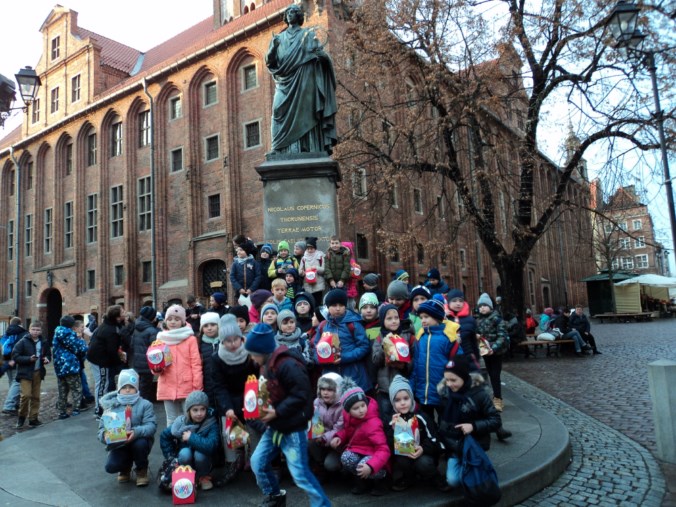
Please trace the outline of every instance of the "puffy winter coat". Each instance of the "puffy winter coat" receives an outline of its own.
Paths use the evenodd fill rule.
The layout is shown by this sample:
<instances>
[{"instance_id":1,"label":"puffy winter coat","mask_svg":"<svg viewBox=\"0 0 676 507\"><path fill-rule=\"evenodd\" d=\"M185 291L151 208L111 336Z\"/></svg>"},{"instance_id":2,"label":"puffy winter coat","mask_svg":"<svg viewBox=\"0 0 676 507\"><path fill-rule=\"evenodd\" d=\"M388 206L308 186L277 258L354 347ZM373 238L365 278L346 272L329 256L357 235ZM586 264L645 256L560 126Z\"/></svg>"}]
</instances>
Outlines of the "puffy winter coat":
<instances>
[{"instance_id":1,"label":"puffy winter coat","mask_svg":"<svg viewBox=\"0 0 676 507\"><path fill-rule=\"evenodd\" d=\"M36 362L40 365L39 370L43 380L47 372L43 363L43 358L51 359L51 350L48 340L44 339L40 336L38 340L41 344L41 352L35 362L31 360L31 356L37 355L37 347L36 343L29 334L26 334L16 343L13 349L11 358L17 365L17 369L15 378L17 381L24 380L32 380Z\"/></svg>"},{"instance_id":2,"label":"puffy winter coat","mask_svg":"<svg viewBox=\"0 0 676 507\"><path fill-rule=\"evenodd\" d=\"M243 400L244 388L246 380L249 375L259 376L259 368L249 356L243 363L236 365L231 365L227 364L219 357L216 351L211 357L213 376L214 392L217 412L219 416L224 416L227 411L232 409L240 420L244 420L243 413Z\"/></svg>"},{"instance_id":3,"label":"puffy winter coat","mask_svg":"<svg viewBox=\"0 0 676 507\"><path fill-rule=\"evenodd\" d=\"M326 262L324 276L327 281L333 280L337 282L341 280L346 283L351 278L350 250L342 245L340 249L337 253L330 249L326 254L325 258Z\"/></svg>"},{"instance_id":4,"label":"puffy winter coat","mask_svg":"<svg viewBox=\"0 0 676 507\"><path fill-rule=\"evenodd\" d=\"M56 327L52 345L53 360L56 376L60 378L70 375L78 375L81 370L81 361L85 356L87 350L87 346L84 340L80 339L72 329L61 326Z\"/></svg>"},{"instance_id":5,"label":"puffy winter coat","mask_svg":"<svg viewBox=\"0 0 676 507\"><path fill-rule=\"evenodd\" d=\"M473 427L472 435L485 451L490 448L490 433L496 431L502 425L500 414L496 411L491 397L485 386L483 377L479 374L471 374L472 383L460 408L460 420L454 423L448 419L451 407L450 390L442 380L437 386L442 408L442 415L439 422L438 436L439 440L443 445L448 456L461 456L463 447L463 434L459 429L455 428L455 424L471 423Z\"/></svg>"},{"instance_id":6,"label":"puffy winter coat","mask_svg":"<svg viewBox=\"0 0 676 507\"><path fill-rule=\"evenodd\" d=\"M325 267L326 259L323 252L316 250L311 259L308 254L304 255L299 264L299 275L304 279L303 288L304 290L309 293L324 291L325 287ZM317 273L316 283L312 284L305 282L305 276L306 272L311 269L315 269Z\"/></svg>"},{"instance_id":7,"label":"puffy winter coat","mask_svg":"<svg viewBox=\"0 0 676 507\"><path fill-rule=\"evenodd\" d=\"M581 334L590 333L590 323L587 317L584 313L580 314L575 313L572 313L569 319L569 323L572 328L575 329Z\"/></svg>"},{"instance_id":8,"label":"puffy winter coat","mask_svg":"<svg viewBox=\"0 0 676 507\"><path fill-rule=\"evenodd\" d=\"M336 434L339 431L343 428L344 424L343 414L344 412L341 404L338 400L329 406L319 397L314 400L314 413L313 420L316 416L323 424L325 431L321 436L316 439L320 441L327 447Z\"/></svg>"},{"instance_id":9,"label":"puffy winter coat","mask_svg":"<svg viewBox=\"0 0 676 507\"><path fill-rule=\"evenodd\" d=\"M171 431L173 425L168 427L163 430L160 436L160 445L164 458L175 458L181 449L187 447L213 457L220 443L220 429L218 421L212 408L209 408L205 419L196 430L191 432L190 437L186 443L180 438L173 435ZM186 421L187 415L181 415L176 420L174 424L180 424L182 419L184 424L192 424Z\"/></svg>"},{"instance_id":10,"label":"puffy winter coat","mask_svg":"<svg viewBox=\"0 0 676 507\"><path fill-rule=\"evenodd\" d=\"M136 438L144 437L150 439L152 445L157 428L156 416L155 415L152 402L140 397L137 401L131 405L132 410L131 415L132 430L133 430ZM126 404L121 404L117 399L117 392L110 392L101 398L100 402L103 410L110 410L120 415L118 416L124 419L124 413L126 408ZM105 443L104 434L105 430L103 420L99 420L98 433L98 438L100 442Z\"/></svg>"},{"instance_id":11,"label":"puffy winter coat","mask_svg":"<svg viewBox=\"0 0 676 507\"><path fill-rule=\"evenodd\" d=\"M454 322L445 320L441 324L421 329L416 338L413 354L413 365L410 379L411 387L416 399L424 405L438 405L440 401L436 388L437 384L442 380L445 366L450 358L463 353L458 338L459 325Z\"/></svg>"},{"instance_id":12,"label":"puffy winter coat","mask_svg":"<svg viewBox=\"0 0 676 507\"><path fill-rule=\"evenodd\" d=\"M351 310L347 310L344 316L337 318L329 317L324 323L320 324L319 329L314 338L314 359L318 364L318 359L316 355L316 346L323 332L332 332L338 335L340 342L340 364L321 364L321 375L334 371L344 377L351 377L358 386L367 391L373 387L367 369L371 344L366 336L364 328L361 323L361 316Z\"/></svg>"},{"instance_id":13,"label":"puffy winter coat","mask_svg":"<svg viewBox=\"0 0 676 507\"><path fill-rule=\"evenodd\" d=\"M259 288L261 279L261 273L260 264L251 255L243 262L241 262L237 259L234 260L231 266L230 275L230 280L235 293L238 294L241 289L249 290L252 292Z\"/></svg>"},{"instance_id":14,"label":"puffy winter coat","mask_svg":"<svg viewBox=\"0 0 676 507\"><path fill-rule=\"evenodd\" d=\"M267 273L269 278L273 279L278 278L284 278L287 269L293 268L298 269L298 263L295 257L289 256L283 258L276 256L270 264L269 268ZM282 274L278 273L279 268L284 271Z\"/></svg>"},{"instance_id":15,"label":"puffy winter coat","mask_svg":"<svg viewBox=\"0 0 676 507\"><path fill-rule=\"evenodd\" d=\"M477 333L486 338L489 342L495 354L503 354L509 349L509 340L506 323L496 310L487 315L479 315L477 322Z\"/></svg>"},{"instance_id":16,"label":"puffy winter coat","mask_svg":"<svg viewBox=\"0 0 676 507\"><path fill-rule=\"evenodd\" d=\"M159 375L157 389L157 400L183 400L193 391L203 389L203 383L202 362L196 338L192 334L192 329L189 325L177 330L160 332L156 338L169 344L173 359L172 363ZM178 343L168 338L169 335L176 336L182 331L183 337Z\"/></svg>"},{"instance_id":17,"label":"puffy winter coat","mask_svg":"<svg viewBox=\"0 0 676 507\"><path fill-rule=\"evenodd\" d=\"M146 355L147 349L156 338L160 330L144 317L141 316L136 319L134 332L132 336L131 347L132 357L130 362L135 371L139 374L151 374Z\"/></svg>"},{"instance_id":18,"label":"puffy winter coat","mask_svg":"<svg viewBox=\"0 0 676 507\"><path fill-rule=\"evenodd\" d=\"M117 325L104 318L103 322L96 328L90 342L87 354L87 359L92 363L100 367L108 368L118 366L123 364L118 354L118 350L122 344L122 340Z\"/></svg>"},{"instance_id":19,"label":"puffy winter coat","mask_svg":"<svg viewBox=\"0 0 676 507\"><path fill-rule=\"evenodd\" d=\"M341 443L348 450L358 454L372 456L367 462L375 474L383 468L389 468L388 462L391 455L390 450L379 414L377 402L368 396L368 408L364 419L357 419L351 416L349 412L343 411L344 427L334 435L341 439Z\"/></svg>"}]
</instances>

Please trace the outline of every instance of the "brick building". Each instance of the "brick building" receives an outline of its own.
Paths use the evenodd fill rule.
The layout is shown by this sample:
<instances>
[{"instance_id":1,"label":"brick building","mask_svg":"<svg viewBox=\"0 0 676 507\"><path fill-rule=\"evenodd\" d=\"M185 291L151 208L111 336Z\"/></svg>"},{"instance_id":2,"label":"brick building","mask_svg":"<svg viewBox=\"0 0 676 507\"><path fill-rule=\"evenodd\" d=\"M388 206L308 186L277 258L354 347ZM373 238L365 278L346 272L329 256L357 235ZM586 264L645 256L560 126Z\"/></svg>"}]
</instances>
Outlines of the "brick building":
<instances>
[{"instance_id":1,"label":"brick building","mask_svg":"<svg viewBox=\"0 0 676 507\"><path fill-rule=\"evenodd\" d=\"M214 15L145 53L78 26L77 12L56 5L40 28L46 50L36 67L43 84L22 125L0 141L0 188L3 198L0 222L6 229L0 240L0 314L45 319L52 329L62 313L81 314L119 302L135 313L156 294L157 305L184 300L189 293L207 297L219 283L227 285L226 269L232 260L231 237L242 232L262 242L262 185L255 169L269 149L270 115L274 86L263 61L272 33L283 30L282 12L293 0L261 1L214 0ZM354 241L361 268L385 273L407 268L414 282L424 277L429 266L438 266L450 285L464 288L470 301L482 291L497 293L499 281L489 259L468 224L450 238L448 252L427 253L416 244L406 245L401 251L384 253L377 243L376 229L387 216L354 217L355 202L363 202L358 173L339 189L342 239ZM589 265L574 259L572 252L588 251L575 232L580 216L564 216L548 231L533 253L526 273L528 305L539 311L544 306L576 302L584 296L584 286L577 281L589 273ZM422 179L419 187L402 189L399 195L397 222L415 224L421 209L428 209L437 194L419 191L427 184ZM309 24L331 27L340 24L341 2L304 2ZM537 192L549 193L556 183L556 166L546 161L536 179ZM579 179L569 198L582 202L589 198L584 179ZM443 240L446 228L442 213L433 228ZM518 119L505 117L501 128L514 128ZM444 213L462 215L457 203ZM339 128L350 120L341 113Z\"/></svg>"}]
</instances>

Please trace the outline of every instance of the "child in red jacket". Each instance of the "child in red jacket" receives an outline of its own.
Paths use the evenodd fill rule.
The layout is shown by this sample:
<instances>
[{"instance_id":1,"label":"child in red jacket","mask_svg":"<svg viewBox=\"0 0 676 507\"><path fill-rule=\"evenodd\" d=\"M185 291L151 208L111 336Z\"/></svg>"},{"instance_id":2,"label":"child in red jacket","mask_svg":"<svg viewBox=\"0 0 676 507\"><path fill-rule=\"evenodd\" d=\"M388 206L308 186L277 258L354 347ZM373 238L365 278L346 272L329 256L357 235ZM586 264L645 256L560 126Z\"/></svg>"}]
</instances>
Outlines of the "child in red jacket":
<instances>
[{"instance_id":1,"label":"child in red jacket","mask_svg":"<svg viewBox=\"0 0 676 507\"><path fill-rule=\"evenodd\" d=\"M371 495L380 496L385 493L384 482L390 456L390 451L379 414L377 403L374 399L366 396L363 390L356 385L352 379L346 377L343 382L343 394L340 400L344 410L344 427L334 437L329 444L336 450L345 441L347 444L341 456L341 461L345 470L356 476L356 485L351 491L355 495L363 494L371 490ZM373 480L372 486L369 480Z\"/></svg>"}]
</instances>

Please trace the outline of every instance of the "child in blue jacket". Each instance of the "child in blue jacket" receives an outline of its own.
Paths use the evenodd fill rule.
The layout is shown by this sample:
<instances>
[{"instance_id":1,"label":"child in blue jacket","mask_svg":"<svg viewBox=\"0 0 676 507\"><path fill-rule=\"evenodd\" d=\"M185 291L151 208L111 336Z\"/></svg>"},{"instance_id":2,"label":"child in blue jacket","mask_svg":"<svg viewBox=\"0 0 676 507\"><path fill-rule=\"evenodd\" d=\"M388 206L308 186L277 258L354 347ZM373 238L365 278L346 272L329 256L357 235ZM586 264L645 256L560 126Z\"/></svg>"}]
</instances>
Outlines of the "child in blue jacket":
<instances>
[{"instance_id":1,"label":"child in blue jacket","mask_svg":"<svg viewBox=\"0 0 676 507\"><path fill-rule=\"evenodd\" d=\"M213 409L209 408L209 398L203 391L192 391L185 400L186 414L176 418L170 427L165 428L160 437L160 445L165 459L177 458L180 465L191 465L195 470L201 489L208 490L213 488L211 477L212 462L219 445L219 425Z\"/></svg>"},{"instance_id":2,"label":"child in blue jacket","mask_svg":"<svg viewBox=\"0 0 676 507\"><path fill-rule=\"evenodd\" d=\"M73 329L76 320L71 316L67 315L61 318L60 323L55 330L52 347L54 367L58 382L58 395L57 408L60 420L79 415L82 401L81 362L85 357L87 350L87 346L83 340L79 338ZM69 392L72 397L72 411L70 417L67 412L67 400Z\"/></svg>"}]
</instances>

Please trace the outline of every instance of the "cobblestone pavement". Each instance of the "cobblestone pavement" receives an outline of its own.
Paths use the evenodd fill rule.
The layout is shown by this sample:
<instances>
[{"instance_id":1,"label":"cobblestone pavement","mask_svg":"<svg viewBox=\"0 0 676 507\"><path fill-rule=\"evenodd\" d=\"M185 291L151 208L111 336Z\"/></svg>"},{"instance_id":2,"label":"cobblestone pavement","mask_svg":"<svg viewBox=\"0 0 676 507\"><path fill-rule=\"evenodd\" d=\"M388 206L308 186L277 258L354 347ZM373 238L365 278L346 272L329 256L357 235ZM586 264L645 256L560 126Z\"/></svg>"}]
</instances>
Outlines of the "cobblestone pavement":
<instances>
[{"instance_id":1,"label":"cobblestone pavement","mask_svg":"<svg viewBox=\"0 0 676 507\"><path fill-rule=\"evenodd\" d=\"M505 362L504 370L537 387L628 437L651 452L656 450L652 405L648 389L647 364L658 359L676 359L676 320L666 319L647 323L593 324L592 330L602 355L578 358L565 349L561 358L546 358L543 351L538 351L538 359L518 357ZM611 444L599 449L594 443L594 435L568 414L565 405L559 410L554 406L550 408L569 428L576 458L584 461L576 466L575 461L569 470L550 488L541 493L540 505L588 505L593 502L576 503L557 496L570 488L577 490L573 483L567 484L580 474L587 479L597 482L596 472L597 466L617 461L628 465L622 474L631 474L630 457L613 456ZM676 507L676 466L660 463L668 490L661 504L664 507ZM627 487L645 490L647 477L634 478L626 475ZM636 445L639 458L647 463L650 455ZM603 501L618 505L621 500L608 494ZM607 491L602 479L600 483L590 482L598 490ZM547 491L561 488L560 492L548 495ZM628 500L624 505L640 505ZM526 390L519 387L518 391L525 396ZM587 437L579 437L581 431Z\"/></svg>"}]
</instances>

